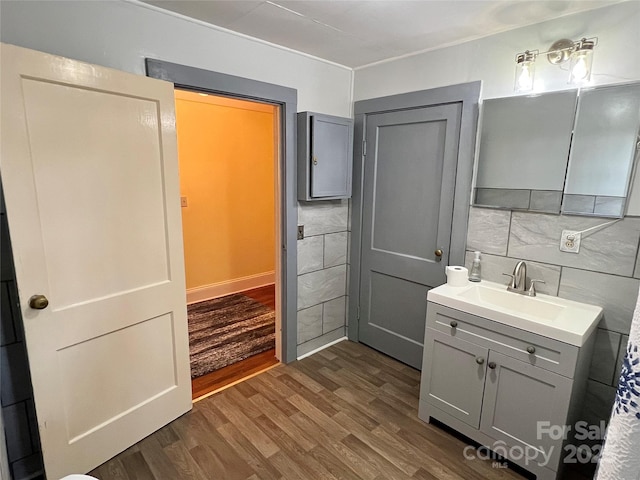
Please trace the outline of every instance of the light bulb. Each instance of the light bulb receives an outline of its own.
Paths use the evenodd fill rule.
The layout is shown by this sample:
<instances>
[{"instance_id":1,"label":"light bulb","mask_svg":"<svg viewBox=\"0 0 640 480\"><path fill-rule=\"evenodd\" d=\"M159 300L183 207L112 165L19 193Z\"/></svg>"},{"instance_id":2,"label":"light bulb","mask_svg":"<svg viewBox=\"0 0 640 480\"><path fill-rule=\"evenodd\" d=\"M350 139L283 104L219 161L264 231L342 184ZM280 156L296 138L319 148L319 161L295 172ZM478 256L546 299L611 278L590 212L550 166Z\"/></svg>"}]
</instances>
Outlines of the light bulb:
<instances>
[{"instance_id":1,"label":"light bulb","mask_svg":"<svg viewBox=\"0 0 640 480\"><path fill-rule=\"evenodd\" d=\"M582 39L578 44L575 52L571 56L569 83L574 84L582 84L588 82L590 79L592 71L594 41L585 39Z\"/></svg>"},{"instance_id":2,"label":"light bulb","mask_svg":"<svg viewBox=\"0 0 640 480\"><path fill-rule=\"evenodd\" d=\"M582 54L576 62L575 66L573 68L572 72L573 78L577 81L582 81L586 79L589 73L586 63L585 58Z\"/></svg>"},{"instance_id":3,"label":"light bulb","mask_svg":"<svg viewBox=\"0 0 640 480\"><path fill-rule=\"evenodd\" d=\"M521 73L518 79L518 84L519 90L530 90L532 87L532 82L531 73L528 65L523 64Z\"/></svg>"}]
</instances>

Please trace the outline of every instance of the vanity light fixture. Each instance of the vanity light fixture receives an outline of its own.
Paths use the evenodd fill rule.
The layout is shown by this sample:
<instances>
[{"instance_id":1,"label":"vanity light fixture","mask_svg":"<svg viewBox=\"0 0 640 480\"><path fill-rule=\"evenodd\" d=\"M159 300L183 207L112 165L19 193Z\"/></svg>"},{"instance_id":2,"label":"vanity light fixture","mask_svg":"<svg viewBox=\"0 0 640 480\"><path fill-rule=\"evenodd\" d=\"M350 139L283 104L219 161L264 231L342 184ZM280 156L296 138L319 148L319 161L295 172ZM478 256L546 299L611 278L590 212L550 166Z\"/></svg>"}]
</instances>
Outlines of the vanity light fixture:
<instances>
[{"instance_id":1,"label":"vanity light fixture","mask_svg":"<svg viewBox=\"0 0 640 480\"><path fill-rule=\"evenodd\" d=\"M539 55L546 55L549 62L555 65L561 65L570 60L569 76L568 83L578 85L588 82L591 76L594 48L597 44L597 36L574 41L567 39L561 39L553 43L547 51L541 52L537 50L527 50L516 55L516 73L514 91L519 92L532 91L535 68L535 61Z\"/></svg>"},{"instance_id":2,"label":"vanity light fixture","mask_svg":"<svg viewBox=\"0 0 640 480\"><path fill-rule=\"evenodd\" d=\"M526 92L532 90L535 71L535 54L527 50L523 53L517 55L516 60L516 73L514 90L517 92Z\"/></svg>"}]
</instances>

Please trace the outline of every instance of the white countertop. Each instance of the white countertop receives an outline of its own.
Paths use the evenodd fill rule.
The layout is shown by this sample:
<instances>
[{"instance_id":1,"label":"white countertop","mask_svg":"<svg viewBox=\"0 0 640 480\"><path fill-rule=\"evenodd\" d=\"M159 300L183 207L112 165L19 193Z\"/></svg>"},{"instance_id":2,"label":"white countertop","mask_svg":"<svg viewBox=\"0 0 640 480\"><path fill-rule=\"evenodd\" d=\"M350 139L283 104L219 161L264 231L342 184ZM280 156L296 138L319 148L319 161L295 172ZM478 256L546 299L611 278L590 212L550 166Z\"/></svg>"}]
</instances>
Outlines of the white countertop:
<instances>
[{"instance_id":1,"label":"white countertop","mask_svg":"<svg viewBox=\"0 0 640 480\"><path fill-rule=\"evenodd\" d=\"M580 347L597 327L603 311L600 307L542 294L532 297L507 291L507 286L483 280L477 283L471 282L465 287L453 287L446 284L430 290L427 295L428 301L488 319Z\"/></svg>"}]
</instances>

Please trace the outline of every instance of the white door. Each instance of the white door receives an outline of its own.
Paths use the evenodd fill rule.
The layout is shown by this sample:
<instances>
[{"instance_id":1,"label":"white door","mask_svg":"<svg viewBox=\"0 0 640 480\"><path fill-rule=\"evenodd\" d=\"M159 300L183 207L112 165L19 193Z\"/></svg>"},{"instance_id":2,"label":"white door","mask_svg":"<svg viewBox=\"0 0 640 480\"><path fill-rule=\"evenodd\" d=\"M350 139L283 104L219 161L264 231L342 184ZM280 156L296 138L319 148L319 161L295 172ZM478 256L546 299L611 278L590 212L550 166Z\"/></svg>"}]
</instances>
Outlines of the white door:
<instances>
[{"instance_id":1,"label":"white door","mask_svg":"<svg viewBox=\"0 0 640 480\"><path fill-rule=\"evenodd\" d=\"M192 408L179 195L173 84L3 44L1 48L1 99L0 164L40 433L48 480L55 480L67 474L87 472ZM43 294L49 302L45 309L30 308L30 297Z\"/></svg>"}]
</instances>

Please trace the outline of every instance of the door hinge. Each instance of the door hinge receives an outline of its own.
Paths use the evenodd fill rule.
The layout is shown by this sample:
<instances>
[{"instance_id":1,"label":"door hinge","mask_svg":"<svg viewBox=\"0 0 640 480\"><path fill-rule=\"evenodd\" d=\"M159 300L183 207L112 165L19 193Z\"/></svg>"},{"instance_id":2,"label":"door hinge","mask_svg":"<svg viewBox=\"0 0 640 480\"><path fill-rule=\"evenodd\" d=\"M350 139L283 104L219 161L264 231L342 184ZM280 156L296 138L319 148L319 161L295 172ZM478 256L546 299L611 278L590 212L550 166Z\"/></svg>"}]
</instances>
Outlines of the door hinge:
<instances>
[{"instance_id":1,"label":"door hinge","mask_svg":"<svg viewBox=\"0 0 640 480\"><path fill-rule=\"evenodd\" d=\"M363 156L366 156L366 140L363 140L362 152Z\"/></svg>"},{"instance_id":2,"label":"door hinge","mask_svg":"<svg viewBox=\"0 0 640 480\"><path fill-rule=\"evenodd\" d=\"M360 306L357 306L356 312L357 320L360 320Z\"/></svg>"}]
</instances>

